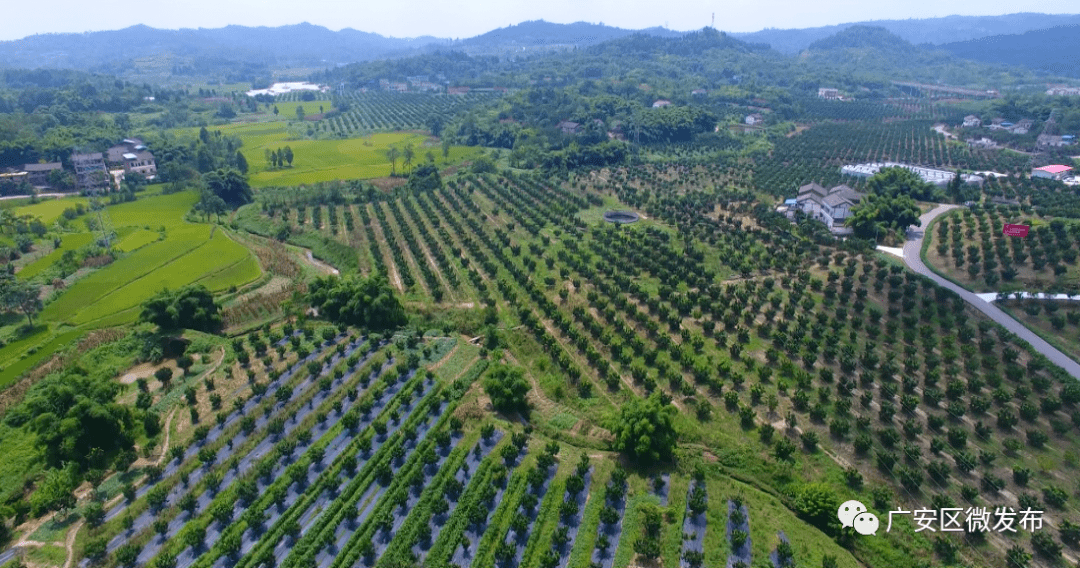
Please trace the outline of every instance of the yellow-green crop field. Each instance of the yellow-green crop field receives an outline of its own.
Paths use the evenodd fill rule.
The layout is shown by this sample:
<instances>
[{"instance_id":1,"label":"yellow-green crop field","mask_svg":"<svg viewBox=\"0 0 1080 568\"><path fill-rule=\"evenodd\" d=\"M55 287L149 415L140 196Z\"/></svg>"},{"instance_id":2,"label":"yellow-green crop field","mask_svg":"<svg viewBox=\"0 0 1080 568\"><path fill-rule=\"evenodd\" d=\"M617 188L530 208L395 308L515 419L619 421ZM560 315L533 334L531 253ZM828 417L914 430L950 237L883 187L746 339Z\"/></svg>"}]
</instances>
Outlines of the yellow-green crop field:
<instances>
[{"instance_id":1,"label":"yellow-green crop field","mask_svg":"<svg viewBox=\"0 0 1080 568\"><path fill-rule=\"evenodd\" d=\"M118 231L118 239L114 247L124 252L129 252L135 250L160 239L160 234L154 231L140 228L129 228L134 229L122 234Z\"/></svg>"},{"instance_id":2,"label":"yellow-green crop field","mask_svg":"<svg viewBox=\"0 0 1080 568\"><path fill-rule=\"evenodd\" d=\"M315 101L308 101L276 102L272 105L278 108L279 114L274 117L279 120L296 120L296 109L302 106L304 110L305 115L314 115L320 113L320 106L323 106L323 113L332 109L332 101L328 100L317 100Z\"/></svg>"},{"instance_id":3,"label":"yellow-green crop field","mask_svg":"<svg viewBox=\"0 0 1080 568\"><path fill-rule=\"evenodd\" d=\"M95 239L93 233L70 233L62 236L62 242L61 247L54 250L48 254L30 264L27 265L16 274L22 279L27 280L32 278L58 261L65 251L77 249L90 243Z\"/></svg>"},{"instance_id":4,"label":"yellow-green crop field","mask_svg":"<svg viewBox=\"0 0 1080 568\"><path fill-rule=\"evenodd\" d=\"M199 198L195 191L187 191L169 195L148 196L133 202L109 206L107 212L118 237L114 248L122 253L117 260L76 281L45 307L38 319L42 326L29 337L10 344L0 350L0 386L10 381L35 361L42 360L89 329L129 323L137 319L141 303L166 288L175 289L197 282L216 292L251 282L261 277L261 270L255 258L248 249L230 239L226 232L203 223L190 223L183 218ZM25 279L33 278L59 260L64 251L77 249L92 242L96 235L89 232L64 234L60 247L23 268L18 275ZM61 210L73 204L68 200L64 200Z\"/></svg>"},{"instance_id":5,"label":"yellow-green crop field","mask_svg":"<svg viewBox=\"0 0 1080 568\"><path fill-rule=\"evenodd\" d=\"M73 196L71 197L44 199L35 204L21 205L28 202L21 200L16 200L21 204L13 209L13 214L18 216L29 215L40 218L45 225L50 225L60 217L65 209L73 208L78 204L82 204L84 207L88 205L88 199L84 197Z\"/></svg>"},{"instance_id":6,"label":"yellow-green crop field","mask_svg":"<svg viewBox=\"0 0 1080 568\"><path fill-rule=\"evenodd\" d=\"M106 267L78 281L42 312L43 319L77 325L88 324L111 315L138 307L141 302L167 287L174 289L207 279L251 256L249 251L233 241L222 231L215 231L210 225L189 223L182 218L198 198L194 192L183 192L166 196L150 197L108 208L112 223L118 229L135 226L136 230L118 243L118 249L135 250ZM242 284L260 277L258 272L249 270L244 281L214 280L219 289ZM154 229L165 227L165 240L160 240ZM130 320L138 315L132 312Z\"/></svg>"},{"instance_id":7,"label":"yellow-green crop field","mask_svg":"<svg viewBox=\"0 0 1080 568\"><path fill-rule=\"evenodd\" d=\"M392 146L402 150L410 143L414 149L413 167L424 163L427 152L434 154L439 164L443 162L441 147L431 138L417 133L378 133L359 138L332 140L292 139L285 121L253 123L238 123L210 128L243 139L242 151L249 165L250 183L253 187L286 186L344 179L367 179L390 176L392 170L391 163L385 155ZM275 151L288 145L294 153L293 167L273 168L268 165L265 156L265 150ZM452 146L447 161L454 163L469 159L477 154L480 149L463 146ZM185 129L187 135L198 134L195 129ZM403 170L400 157L397 162L397 172ZM301 103L278 103L279 108L283 105L296 105ZM314 105L317 113L318 101L303 104Z\"/></svg>"}]
</instances>

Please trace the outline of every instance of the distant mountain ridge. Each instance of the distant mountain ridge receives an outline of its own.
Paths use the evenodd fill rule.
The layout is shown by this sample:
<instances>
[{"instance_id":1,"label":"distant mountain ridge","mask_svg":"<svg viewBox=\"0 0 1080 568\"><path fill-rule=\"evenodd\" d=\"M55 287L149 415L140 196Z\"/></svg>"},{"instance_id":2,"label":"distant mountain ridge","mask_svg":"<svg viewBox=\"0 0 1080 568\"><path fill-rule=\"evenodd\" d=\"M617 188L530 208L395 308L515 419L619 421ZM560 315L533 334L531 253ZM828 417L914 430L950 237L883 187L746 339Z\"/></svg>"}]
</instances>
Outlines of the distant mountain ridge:
<instances>
[{"instance_id":1,"label":"distant mountain ridge","mask_svg":"<svg viewBox=\"0 0 1080 568\"><path fill-rule=\"evenodd\" d=\"M459 40L426 36L406 39L389 37L348 28L335 32L324 27L306 23L271 28L230 25L222 28L166 30L139 25L113 31L34 35L18 40L0 42L0 68L63 68L120 73L135 60L167 55L173 65L204 64L208 61L241 63L273 67L332 67L343 64L405 54L426 48L437 49L448 47L473 55L490 55L522 50L534 51L562 47L584 47L639 33L675 38L683 33L664 29L630 30L590 23L557 24L538 20L498 29L470 38Z\"/></svg>"},{"instance_id":2,"label":"distant mountain ridge","mask_svg":"<svg viewBox=\"0 0 1080 568\"><path fill-rule=\"evenodd\" d=\"M1017 13L998 16L950 16L938 18L898 20L882 20L846 23L837 25L800 29L767 29L755 32L729 34L745 41L770 44L777 51L790 54L801 52L814 42L833 35L847 28L860 25L881 27L914 44L931 44L938 45L999 35L1014 34L1065 25L1080 24L1080 14L1070 15L1056 15L1036 13ZM724 27L722 22L717 27Z\"/></svg>"},{"instance_id":3,"label":"distant mountain ridge","mask_svg":"<svg viewBox=\"0 0 1080 568\"><path fill-rule=\"evenodd\" d=\"M660 28L633 30L582 22L559 24L538 20L496 29L474 37L456 40L427 36L407 39L393 38L347 28L337 32L308 23L270 28L234 26L212 29L161 30L140 25L119 30L76 34L44 34L0 43L0 68L62 68L103 73L135 80L176 76L211 77L226 82L267 83L277 70L292 69L301 78L309 75L303 70L330 69L346 64L449 50L475 56L515 57L562 49L589 48L614 41L632 52L655 48L649 38L683 38L700 32L681 32ZM1074 75L1066 66L1076 62L1077 36L1073 28L1061 27L1055 32L1044 30L1052 24L1080 26L1080 15L1057 16L1026 13L1000 16L956 16L919 20L898 20L846 24L800 30L773 30L705 36L680 43L681 49L703 40L702 49L718 42L738 50L767 51L817 58L839 72L860 71L866 63L879 70L889 65L934 65L942 68L939 79L948 82L944 69L951 55L994 64L1019 64L1052 72L1059 67L1067 70L1055 74ZM1018 45L1040 58L1018 55ZM995 39L971 44L960 41L991 37ZM619 56L618 47L610 48L611 55ZM1004 32L1026 32L1022 37ZM936 46L947 42L949 49Z\"/></svg>"},{"instance_id":4,"label":"distant mountain ridge","mask_svg":"<svg viewBox=\"0 0 1080 568\"><path fill-rule=\"evenodd\" d=\"M91 32L80 34L43 34L12 41L0 42L0 67L17 68L67 68L91 70L112 66L140 58L164 55L187 59L224 59L265 65L328 66L354 61L374 59L395 52L433 44L448 45L449 40L426 36L412 39L389 38L377 34L349 29L333 32L324 27L304 23L273 28L261 27L228 26L224 28L165 30L139 25L113 31Z\"/></svg>"},{"instance_id":5,"label":"distant mountain ridge","mask_svg":"<svg viewBox=\"0 0 1080 568\"><path fill-rule=\"evenodd\" d=\"M1022 66L1050 74L1080 78L1080 25L1072 24L1018 34L1001 35L960 42L944 44L941 48L958 57L989 63Z\"/></svg>"}]
</instances>

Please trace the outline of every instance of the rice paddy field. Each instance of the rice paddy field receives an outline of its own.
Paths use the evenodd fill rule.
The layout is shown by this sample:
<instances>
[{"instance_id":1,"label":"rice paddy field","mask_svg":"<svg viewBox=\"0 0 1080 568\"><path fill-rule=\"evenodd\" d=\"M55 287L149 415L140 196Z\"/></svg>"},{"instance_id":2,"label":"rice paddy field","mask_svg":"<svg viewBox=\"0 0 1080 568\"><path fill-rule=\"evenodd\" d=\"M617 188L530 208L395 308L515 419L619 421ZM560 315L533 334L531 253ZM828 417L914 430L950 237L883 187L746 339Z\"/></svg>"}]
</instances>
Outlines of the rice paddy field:
<instances>
[{"instance_id":1,"label":"rice paddy field","mask_svg":"<svg viewBox=\"0 0 1080 568\"><path fill-rule=\"evenodd\" d=\"M0 385L10 382L34 363L43 360L88 330L136 321L141 303L166 288L174 289L198 282L213 291L222 291L258 280L263 274L253 253L210 224L188 222L183 218L199 197L193 190L169 195L151 195L132 202L107 207L108 219L117 234L112 247L118 252L114 262L72 280L41 312L37 322L42 327L28 338L11 343L0 350ZM17 274L23 280L47 280L64 253L91 244L96 234L86 231L82 219L77 219L70 224L82 228L84 232L64 233L61 238L61 246L23 266ZM18 208L14 211L33 211L40 215L59 214L81 198L50 201Z\"/></svg>"},{"instance_id":2,"label":"rice paddy field","mask_svg":"<svg viewBox=\"0 0 1080 568\"><path fill-rule=\"evenodd\" d=\"M444 161L441 148L436 140L422 134L401 132L371 134L363 137L331 140L299 139L284 120L272 122L237 123L211 128L224 134L240 137L244 143L241 151L249 163L250 183L252 187L283 186L304 184L342 179L366 179L390 176L393 166L386 156L387 149L397 147L399 152L411 143L416 153L413 166L424 163L426 153L430 151L440 164ZM268 164L264 154L266 150L275 151L289 145L295 156L291 167L274 168ZM470 159L480 149L461 146L452 146L445 160L455 162ZM403 165L400 157L397 162L397 172L402 171ZM300 103L279 103L279 108L283 105L296 105ZM188 135L198 131L187 128Z\"/></svg>"},{"instance_id":3,"label":"rice paddy field","mask_svg":"<svg viewBox=\"0 0 1080 568\"><path fill-rule=\"evenodd\" d=\"M15 216L29 215L40 218L44 224L50 225L59 219L65 209L72 208L79 204L87 206L89 202L87 198L79 196L72 196L63 198L45 199L31 205L28 200L12 200L14 206L11 211Z\"/></svg>"}]
</instances>

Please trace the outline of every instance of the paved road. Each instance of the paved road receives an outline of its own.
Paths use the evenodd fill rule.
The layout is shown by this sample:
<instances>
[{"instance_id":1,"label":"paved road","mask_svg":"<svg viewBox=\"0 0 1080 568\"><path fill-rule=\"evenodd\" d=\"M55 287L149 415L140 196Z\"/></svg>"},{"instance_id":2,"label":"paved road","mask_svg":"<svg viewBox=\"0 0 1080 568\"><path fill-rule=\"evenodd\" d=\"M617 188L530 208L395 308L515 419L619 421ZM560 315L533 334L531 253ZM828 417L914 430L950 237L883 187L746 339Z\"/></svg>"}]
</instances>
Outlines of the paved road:
<instances>
[{"instance_id":1,"label":"paved road","mask_svg":"<svg viewBox=\"0 0 1080 568\"><path fill-rule=\"evenodd\" d=\"M76 197L80 195L77 191L70 193L43 193L37 194L37 198L53 198L72 197L72 196ZM4 200L27 199L31 197L30 195L12 195L8 196L0 197L0 200Z\"/></svg>"},{"instance_id":2,"label":"paved road","mask_svg":"<svg viewBox=\"0 0 1080 568\"><path fill-rule=\"evenodd\" d=\"M953 205L940 205L920 217L921 227L910 226L907 232L907 240L904 246L904 261L910 269L935 281L940 285L957 293L966 301L1014 334L1028 343L1051 362L1060 367L1080 381L1080 365L991 303L984 300L974 293L966 290L936 274L925 266L920 257L924 230L934 218L959 206Z\"/></svg>"}]
</instances>

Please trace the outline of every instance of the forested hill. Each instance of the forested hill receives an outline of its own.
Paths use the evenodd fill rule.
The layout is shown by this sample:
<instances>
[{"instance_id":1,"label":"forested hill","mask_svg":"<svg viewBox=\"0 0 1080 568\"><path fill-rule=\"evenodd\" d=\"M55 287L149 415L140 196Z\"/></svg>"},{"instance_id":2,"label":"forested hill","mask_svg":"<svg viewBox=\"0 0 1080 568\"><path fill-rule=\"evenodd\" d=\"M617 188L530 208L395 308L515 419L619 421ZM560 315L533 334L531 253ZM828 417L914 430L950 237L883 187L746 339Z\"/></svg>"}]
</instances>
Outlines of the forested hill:
<instances>
[{"instance_id":1,"label":"forested hill","mask_svg":"<svg viewBox=\"0 0 1080 568\"><path fill-rule=\"evenodd\" d=\"M643 34L662 37L678 37L685 33L655 27L642 30L630 30L598 24L579 22L568 24L560 24L537 20L493 30L475 37L455 42L455 49L460 49L470 54L485 54L525 52L562 47L584 47L635 34Z\"/></svg>"},{"instance_id":2,"label":"forested hill","mask_svg":"<svg viewBox=\"0 0 1080 568\"><path fill-rule=\"evenodd\" d=\"M1080 77L1080 24L1060 26L1018 34L1002 35L967 41L944 44L940 47L958 57L986 62L1026 67L1050 74L1073 77Z\"/></svg>"},{"instance_id":3,"label":"forested hill","mask_svg":"<svg viewBox=\"0 0 1080 568\"><path fill-rule=\"evenodd\" d=\"M445 44L449 41L430 37L407 39L389 38L376 34L349 29L333 32L323 27L305 23L271 28L235 26L213 29L162 30L140 25L119 30L74 34L44 34L0 43L0 67L17 68L66 68L112 72L122 75L141 60L149 58L165 58L169 67L206 65L223 61L278 67L295 66L331 66L339 63L375 59L392 53L433 43Z\"/></svg>"},{"instance_id":4,"label":"forested hill","mask_svg":"<svg viewBox=\"0 0 1080 568\"><path fill-rule=\"evenodd\" d=\"M824 51L824 50L873 48L890 53L894 53L898 51L909 51L915 48L911 43L879 26L871 26L860 25L847 28L831 36L815 41L806 48L811 51Z\"/></svg>"},{"instance_id":5,"label":"forested hill","mask_svg":"<svg viewBox=\"0 0 1080 568\"><path fill-rule=\"evenodd\" d=\"M414 56L353 64L317 74L315 80L331 82L343 81L354 86L372 85L377 78L402 79L409 75L441 72L454 83L471 86L527 87L538 82L551 86L565 85L588 79L617 83L651 102L657 96L673 96L672 88L689 97L690 89L736 84L744 77L760 78L766 85L779 82L790 73L793 60L774 51L765 45L747 43L710 27L699 31L664 37L642 33L635 33L569 52L557 53L527 53L511 61L490 56L472 56L462 51L442 49ZM638 84L647 82L651 88L639 92Z\"/></svg>"},{"instance_id":6,"label":"forested hill","mask_svg":"<svg viewBox=\"0 0 1080 568\"><path fill-rule=\"evenodd\" d=\"M832 36L814 42L798 56L799 61L820 76L831 76L840 81L857 84L886 80L905 80L956 85L975 85L996 88L1016 82L1017 78L1011 78L1000 67L958 58L943 50L929 45L914 45L884 28L875 26L852 26Z\"/></svg>"},{"instance_id":7,"label":"forested hill","mask_svg":"<svg viewBox=\"0 0 1080 568\"><path fill-rule=\"evenodd\" d=\"M899 20L885 20L847 23L838 25L799 29L769 29L748 33L732 33L735 37L751 42L767 43L780 52L791 54L800 52L816 41L830 36L852 26L867 25L881 27L914 44L943 44L970 40L999 35L1016 34L1058 26L1080 24L1080 15L1053 15L1034 13L1019 13L997 16L950 16L938 18ZM717 26L723 28L725 24L721 21Z\"/></svg>"},{"instance_id":8,"label":"forested hill","mask_svg":"<svg viewBox=\"0 0 1080 568\"><path fill-rule=\"evenodd\" d=\"M751 44L711 28L705 28L699 31L682 34L677 37L659 37L638 33L624 38L613 40L586 50L588 54L615 56L621 55L628 56L658 53L690 57L702 56L706 51L716 49L733 50L744 53L755 51L765 53L770 51L770 46L763 44Z\"/></svg>"},{"instance_id":9,"label":"forested hill","mask_svg":"<svg viewBox=\"0 0 1080 568\"><path fill-rule=\"evenodd\" d=\"M856 26L817 42L797 57L782 54L763 44L749 43L709 27L672 38L637 33L568 52L527 54L511 59L488 56L471 56L460 51L441 50L408 57L347 65L315 76L315 80L377 88L377 79L403 80L408 75L443 73L453 83L466 86L523 88L540 84L556 87L594 81L581 87L636 97L650 104L656 98L688 97L692 89L779 87L802 95L815 96L819 86L826 84L851 91L888 91L890 79L996 88L1036 80L1034 75L955 57L942 49L914 45L880 27Z\"/></svg>"}]
</instances>

